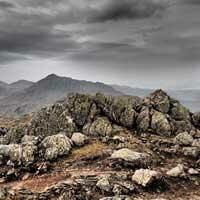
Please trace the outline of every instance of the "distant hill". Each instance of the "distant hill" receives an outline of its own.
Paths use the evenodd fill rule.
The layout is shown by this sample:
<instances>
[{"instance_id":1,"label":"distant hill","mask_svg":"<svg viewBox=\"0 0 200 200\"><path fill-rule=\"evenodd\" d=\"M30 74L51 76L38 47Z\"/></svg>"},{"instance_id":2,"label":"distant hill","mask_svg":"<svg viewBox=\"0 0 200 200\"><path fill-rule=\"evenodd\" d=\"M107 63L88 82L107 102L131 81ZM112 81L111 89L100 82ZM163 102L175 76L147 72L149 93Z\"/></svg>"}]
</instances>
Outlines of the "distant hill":
<instances>
[{"instance_id":1,"label":"distant hill","mask_svg":"<svg viewBox=\"0 0 200 200\"><path fill-rule=\"evenodd\" d=\"M115 96L118 95L122 95L122 93L117 91L110 86L103 83L97 82L81 81L66 77L60 77L54 74L51 74L45 78L35 83L30 82L26 81L19 81L11 84L15 91L0 100L0 115L21 115L29 112L34 111L46 105L52 104L60 99L64 97L69 93L78 92L76 93L93 94L99 92L106 94Z\"/></svg>"},{"instance_id":2,"label":"distant hill","mask_svg":"<svg viewBox=\"0 0 200 200\"><path fill-rule=\"evenodd\" d=\"M187 107L193 112L195 112L200 111L200 90L196 89L189 89L185 90L166 90L168 94L174 98L178 99L183 105ZM127 95L132 95L141 97L141 98L146 96L153 92L155 90L151 89L137 88L133 88L128 86L112 85L111 85L113 88L117 90L122 92Z\"/></svg>"},{"instance_id":3,"label":"distant hill","mask_svg":"<svg viewBox=\"0 0 200 200\"><path fill-rule=\"evenodd\" d=\"M33 85L35 83L30 81L24 80L20 80L18 81L17 81L13 83L9 84L9 88L11 89L12 93L16 92L21 91Z\"/></svg>"}]
</instances>

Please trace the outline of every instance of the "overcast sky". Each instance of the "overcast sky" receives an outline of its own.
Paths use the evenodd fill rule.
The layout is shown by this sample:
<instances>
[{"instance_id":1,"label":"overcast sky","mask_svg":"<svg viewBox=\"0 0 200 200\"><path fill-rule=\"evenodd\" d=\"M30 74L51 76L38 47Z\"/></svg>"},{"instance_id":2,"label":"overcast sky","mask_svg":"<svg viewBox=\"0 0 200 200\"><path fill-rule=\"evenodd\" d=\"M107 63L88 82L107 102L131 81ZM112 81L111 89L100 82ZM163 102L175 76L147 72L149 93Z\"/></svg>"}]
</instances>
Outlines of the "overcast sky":
<instances>
[{"instance_id":1,"label":"overcast sky","mask_svg":"<svg viewBox=\"0 0 200 200\"><path fill-rule=\"evenodd\" d=\"M135 87L152 88L172 88L170 89L200 88L199 80L200 72L200 0L4 0L0 0L0 80L11 82L20 79L26 79L36 81L51 73L55 73L59 75L80 79L127 85Z\"/></svg>"}]
</instances>

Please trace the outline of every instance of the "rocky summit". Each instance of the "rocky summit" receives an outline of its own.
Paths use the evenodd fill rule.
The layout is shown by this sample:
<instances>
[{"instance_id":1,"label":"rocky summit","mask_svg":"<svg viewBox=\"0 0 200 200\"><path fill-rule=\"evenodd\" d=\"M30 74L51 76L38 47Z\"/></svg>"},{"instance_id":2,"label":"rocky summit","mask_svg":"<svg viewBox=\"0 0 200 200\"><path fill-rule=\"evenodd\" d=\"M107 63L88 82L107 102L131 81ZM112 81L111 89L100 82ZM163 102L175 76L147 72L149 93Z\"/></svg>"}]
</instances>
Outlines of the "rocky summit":
<instances>
[{"instance_id":1,"label":"rocky summit","mask_svg":"<svg viewBox=\"0 0 200 200\"><path fill-rule=\"evenodd\" d=\"M163 90L158 90L143 99L131 96L109 96L99 93L95 95L75 94L70 94L64 99L49 107L43 108L38 112L20 119L5 123L6 120L0 120L0 200L6 199L11 200L17 199L42 200L92 200L96 199L105 200L200 200L200 113L192 113L178 101L170 97Z\"/></svg>"}]
</instances>

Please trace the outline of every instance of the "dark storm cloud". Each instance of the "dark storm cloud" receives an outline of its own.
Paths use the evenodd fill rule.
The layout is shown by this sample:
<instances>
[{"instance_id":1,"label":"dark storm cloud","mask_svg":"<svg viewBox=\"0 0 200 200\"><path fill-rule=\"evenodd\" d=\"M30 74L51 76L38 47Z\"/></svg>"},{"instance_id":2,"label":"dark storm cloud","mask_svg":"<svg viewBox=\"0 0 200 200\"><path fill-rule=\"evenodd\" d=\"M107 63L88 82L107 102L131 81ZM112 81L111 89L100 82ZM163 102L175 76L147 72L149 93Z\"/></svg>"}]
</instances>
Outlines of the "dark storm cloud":
<instances>
[{"instance_id":1,"label":"dark storm cloud","mask_svg":"<svg viewBox=\"0 0 200 200\"><path fill-rule=\"evenodd\" d=\"M0 56L3 55L1 60L13 61L14 58L19 59L29 56L52 57L67 57L68 53L74 59L89 59L98 60L118 58L125 60L139 54L146 56L149 51L154 51L164 38L158 39L158 43L154 42L152 49L144 47L139 47L134 36L129 33L130 37L119 41L117 37L112 41L107 40L107 35L103 36L100 41L94 36L102 31L106 33L108 29L112 29L112 23L123 22L127 20L133 21L133 23L139 19L150 19L153 17L159 18L165 11L173 0L108 0L25 0L9 0L7 1L0 1L0 7L10 8L8 12L2 10L0 14L1 19L0 24ZM143 31L139 30L137 34L142 36L145 35L150 36L156 32L161 30L159 29L154 30L148 27L148 31ZM97 30L97 25L103 29L92 34L85 26L90 25L90 30ZM111 23L111 27L103 28L107 23ZM69 28L65 29L69 25L77 30L74 31ZM87 37L92 37L91 41L87 41ZM63 29L57 28L57 26L63 26ZM123 29L119 24L118 30ZM162 44L164 49L167 44ZM182 39L181 44L186 43ZM123 37L123 33L118 35ZM113 36L116 34L113 31ZM196 46L191 49L196 49ZM196 1L190 0L194 3ZM181 0L183 2L187 0ZM179 43L177 46L181 46ZM193 53L195 57L197 55Z\"/></svg>"},{"instance_id":2,"label":"dark storm cloud","mask_svg":"<svg viewBox=\"0 0 200 200\"><path fill-rule=\"evenodd\" d=\"M9 56L13 53L21 54L23 58L23 54L46 56L50 55L57 56L64 53L78 51L82 52L82 47L91 48L91 47L77 41L73 37L73 31L58 30L54 27L58 25L67 25L73 23L75 27L78 22L79 26L83 26L88 22L103 22L111 20L118 20L126 18L134 19L135 18L143 18L152 16L164 9L163 0L159 2L155 0L109 0L100 2L96 0L79 0L75 1L69 0L23 0L19 1L15 0L10 0L8 1L0 1L0 8L9 9L9 12L2 9L0 16L2 20L0 22L0 54L4 54L4 58L8 55L8 61L14 59ZM106 42L104 44L104 49L110 49L110 43L105 46ZM112 49L117 48L115 44ZM95 43L91 46L95 47ZM84 34L87 35L87 30ZM99 48L96 42L97 48Z\"/></svg>"},{"instance_id":3,"label":"dark storm cloud","mask_svg":"<svg viewBox=\"0 0 200 200\"><path fill-rule=\"evenodd\" d=\"M14 4L4 1L0 1L0 9L14 8L16 6Z\"/></svg>"},{"instance_id":4,"label":"dark storm cloud","mask_svg":"<svg viewBox=\"0 0 200 200\"><path fill-rule=\"evenodd\" d=\"M200 5L200 0L178 0L181 2L187 4L193 4Z\"/></svg>"},{"instance_id":5,"label":"dark storm cloud","mask_svg":"<svg viewBox=\"0 0 200 200\"><path fill-rule=\"evenodd\" d=\"M99 9L97 9L93 16L90 16L88 20L90 21L99 22L103 22L109 20L117 20L126 18L129 19L136 19L149 17L157 15L161 13L167 7L169 2L168 1L142 0L123 0L125 1L119 0L110 0Z\"/></svg>"}]
</instances>

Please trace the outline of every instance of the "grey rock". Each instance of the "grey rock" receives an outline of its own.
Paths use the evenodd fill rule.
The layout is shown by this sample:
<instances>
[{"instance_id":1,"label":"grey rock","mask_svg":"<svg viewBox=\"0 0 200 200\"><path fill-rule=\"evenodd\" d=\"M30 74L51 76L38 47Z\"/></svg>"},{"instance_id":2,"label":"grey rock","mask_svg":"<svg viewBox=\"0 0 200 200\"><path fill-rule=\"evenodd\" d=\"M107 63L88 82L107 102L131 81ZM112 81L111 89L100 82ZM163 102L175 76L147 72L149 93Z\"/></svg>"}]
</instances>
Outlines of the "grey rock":
<instances>
[{"instance_id":1,"label":"grey rock","mask_svg":"<svg viewBox=\"0 0 200 200\"><path fill-rule=\"evenodd\" d=\"M198 147L200 150L200 139L196 139L194 140L193 141L192 146L194 147Z\"/></svg>"},{"instance_id":2,"label":"grey rock","mask_svg":"<svg viewBox=\"0 0 200 200\"><path fill-rule=\"evenodd\" d=\"M168 120L164 114L160 112L156 111L155 110L152 116L151 127L157 134L162 135L167 135L167 136L171 135L171 131L172 132L170 124Z\"/></svg>"},{"instance_id":3,"label":"grey rock","mask_svg":"<svg viewBox=\"0 0 200 200\"><path fill-rule=\"evenodd\" d=\"M40 147L42 150L41 154L44 159L47 160L53 160L59 157L59 156L68 155L70 151L72 146L71 145L72 143L70 139L66 136L62 134L59 134L55 135L46 137L42 142L41 141Z\"/></svg>"},{"instance_id":4,"label":"grey rock","mask_svg":"<svg viewBox=\"0 0 200 200\"><path fill-rule=\"evenodd\" d=\"M198 157L200 153L200 149L197 147L184 147L183 150L182 149L184 155L189 157L198 158Z\"/></svg>"},{"instance_id":5,"label":"grey rock","mask_svg":"<svg viewBox=\"0 0 200 200\"><path fill-rule=\"evenodd\" d=\"M144 165L148 163L150 159L150 156L149 155L145 153L141 153L130 150L131 149L123 148L125 149L121 149L116 151L111 155L111 159L117 160L120 159L124 161L132 163Z\"/></svg>"},{"instance_id":6,"label":"grey rock","mask_svg":"<svg viewBox=\"0 0 200 200\"><path fill-rule=\"evenodd\" d=\"M174 144L183 145L184 146L185 144L185 146L190 145L193 143L193 138L188 132L184 132L179 134L175 137L174 142L176 143Z\"/></svg>"},{"instance_id":7,"label":"grey rock","mask_svg":"<svg viewBox=\"0 0 200 200\"><path fill-rule=\"evenodd\" d=\"M112 188L110 184L108 179L107 178L103 178L101 179L97 182L96 186L100 189L107 192L110 192Z\"/></svg>"},{"instance_id":8,"label":"grey rock","mask_svg":"<svg viewBox=\"0 0 200 200\"><path fill-rule=\"evenodd\" d=\"M185 175L184 166L182 164L178 164L175 168L173 168L168 171L167 170L167 175L171 177L181 177Z\"/></svg>"},{"instance_id":9,"label":"grey rock","mask_svg":"<svg viewBox=\"0 0 200 200\"><path fill-rule=\"evenodd\" d=\"M139 169L138 171L137 169L132 177L132 181L133 181L138 184L143 186L144 187L148 186L154 182L155 181L161 179L161 177L162 177L160 173L156 171L147 169Z\"/></svg>"},{"instance_id":10,"label":"grey rock","mask_svg":"<svg viewBox=\"0 0 200 200\"><path fill-rule=\"evenodd\" d=\"M88 135L95 136L109 136L111 133L113 129L112 126L111 122L107 119L109 118L103 117L98 117L93 123L89 123L84 126L83 128L83 132Z\"/></svg>"},{"instance_id":11,"label":"grey rock","mask_svg":"<svg viewBox=\"0 0 200 200\"><path fill-rule=\"evenodd\" d=\"M88 139L89 138L81 133L76 132L75 134L74 132L71 138L71 140L75 145L80 147L81 146L85 145L87 143Z\"/></svg>"}]
</instances>

